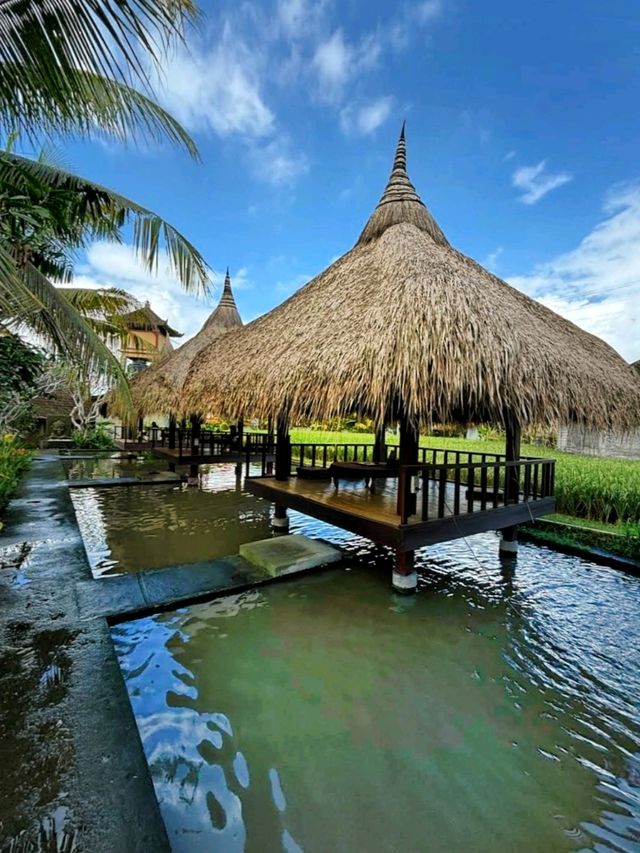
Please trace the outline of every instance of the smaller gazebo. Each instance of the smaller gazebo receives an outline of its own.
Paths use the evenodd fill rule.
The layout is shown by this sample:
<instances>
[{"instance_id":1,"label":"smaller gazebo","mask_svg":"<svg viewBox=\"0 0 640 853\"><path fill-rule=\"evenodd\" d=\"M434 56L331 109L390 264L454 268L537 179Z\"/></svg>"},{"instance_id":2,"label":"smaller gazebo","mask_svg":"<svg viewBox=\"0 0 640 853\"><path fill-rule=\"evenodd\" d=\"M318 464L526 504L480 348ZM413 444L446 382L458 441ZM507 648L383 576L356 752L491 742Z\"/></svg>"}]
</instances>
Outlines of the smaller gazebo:
<instances>
[{"instance_id":1,"label":"smaller gazebo","mask_svg":"<svg viewBox=\"0 0 640 853\"><path fill-rule=\"evenodd\" d=\"M190 448L189 458L194 456L192 445L200 443L201 410L192 410L186 405L181 391L189 370L197 361L200 353L217 338L243 325L232 290L230 274L227 268L222 294L218 304L197 334L176 350L168 353L158 361L139 373L130 384L134 403L140 413L163 414L169 416L169 424L166 449L171 452L176 449L177 420L189 418L190 422L188 441ZM182 457L182 446L180 446L180 457Z\"/></svg>"},{"instance_id":2,"label":"smaller gazebo","mask_svg":"<svg viewBox=\"0 0 640 853\"><path fill-rule=\"evenodd\" d=\"M144 305L124 315L121 320L129 332L127 340L121 349L121 358L130 373L140 372L156 359L164 354L173 350L171 338L182 337L182 333L169 326L168 320L160 318L151 307L149 301L145 301Z\"/></svg>"}]
</instances>

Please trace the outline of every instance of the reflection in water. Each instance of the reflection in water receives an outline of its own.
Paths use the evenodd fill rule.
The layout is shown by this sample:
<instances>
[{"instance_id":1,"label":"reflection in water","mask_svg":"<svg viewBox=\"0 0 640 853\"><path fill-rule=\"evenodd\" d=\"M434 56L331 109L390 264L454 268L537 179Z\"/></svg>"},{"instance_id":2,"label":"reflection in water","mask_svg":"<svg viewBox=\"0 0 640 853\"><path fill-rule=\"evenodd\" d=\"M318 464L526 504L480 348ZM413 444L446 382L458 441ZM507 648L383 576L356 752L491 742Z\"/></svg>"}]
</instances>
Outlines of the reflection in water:
<instances>
[{"instance_id":1,"label":"reflection in water","mask_svg":"<svg viewBox=\"0 0 640 853\"><path fill-rule=\"evenodd\" d=\"M505 575L497 554L497 537L487 534L421 551L419 595L407 600L389 590L389 568L383 551L338 531L353 558L351 566L131 622L112 631L174 851L362 851L472 850L476 851L637 850L640 842L640 583L634 578L535 546L522 545L515 573ZM335 530L296 514L295 529L333 539Z\"/></svg>"},{"instance_id":2,"label":"reflection in water","mask_svg":"<svg viewBox=\"0 0 640 853\"><path fill-rule=\"evenodd\" d=\"M270 536L269 517L269 504L245 492L234 472L234 465L203 466L199 489L184 485L130 486L75 490L71 494L83 539L94 576L113 575L209 560L238 553L240 544Z\"/></svg>"},{"instance_id":3,"label":"reflection in water","mask_svg":"<svg viewBox=\"0 0 640 853\"><path fill-rule=\"evenodd\" d=\"M167 474L167 463L157 459L149 459L141 455L135 456L115 452L109 455L78 456L61 457L62 464L66 475L69 480L89 479L93 480L105 479L130 478L134 477L140 479L150 476Z\"/></svg>"}]
</instances>

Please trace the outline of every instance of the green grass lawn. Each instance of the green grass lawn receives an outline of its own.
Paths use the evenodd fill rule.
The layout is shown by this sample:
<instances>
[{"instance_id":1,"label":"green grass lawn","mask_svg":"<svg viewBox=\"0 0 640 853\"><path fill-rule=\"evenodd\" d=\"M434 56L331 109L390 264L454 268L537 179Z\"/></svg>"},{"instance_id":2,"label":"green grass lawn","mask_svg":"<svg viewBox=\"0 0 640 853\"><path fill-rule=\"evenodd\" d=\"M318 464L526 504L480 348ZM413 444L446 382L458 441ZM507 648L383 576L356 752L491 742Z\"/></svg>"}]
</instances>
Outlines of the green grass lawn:
<instances>
[{"instance_id":1,"label":"green grass lawn","mask_svg":"<svg viewBox=\"0 0 640 853\"><path fill-rule=\"evenodd\" d=\"M556 493L558 514L588 521L591 526L600 523L620 532L623 521L640 525L640 461L617 460L563 453L552 448L523 444L522 456L540 456L556 459ZM352 432L335 432L295 428L291 432L292 442L340 444L344 443L373 444L374 434ZM420 440L421 446L445 449L494 453L504 453L504 443L499 440L476 440L423 436ZM397 443L397 437L389 433L387 443Z\"/></svg>"}]
</instances>

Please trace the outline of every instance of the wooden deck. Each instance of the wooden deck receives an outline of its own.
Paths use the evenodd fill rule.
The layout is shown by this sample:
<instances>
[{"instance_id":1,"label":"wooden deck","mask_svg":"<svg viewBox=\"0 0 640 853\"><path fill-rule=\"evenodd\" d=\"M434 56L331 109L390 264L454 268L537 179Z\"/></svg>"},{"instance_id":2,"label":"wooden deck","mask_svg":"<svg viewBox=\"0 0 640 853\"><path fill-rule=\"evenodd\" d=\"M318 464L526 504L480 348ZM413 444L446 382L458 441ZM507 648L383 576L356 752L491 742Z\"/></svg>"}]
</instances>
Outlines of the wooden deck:
<instances>
[{"instance_id":1,"label":"wooden deck","mask_svg":"<svg viewBox=\"0 0 640 853\"><path fill-rule=\"evenodd\" d=\"M296 477L283 481L270 477L246 478L245 486L248 491L275 503L301 512L383 544L406 550L481 532L509 527L552 512L555 507L555 498L547 497L482 510L480 499L461 504L457 513L453 512L455 487L453 483L445 483L444 513L439 512L442 502L439 482L429 480L426 494L431 520L423 521L421 515L410 516L404 525L397 513L398 480L390 478L375 480L375 492L371 492L360 482L353 483L341 481L338 491L330 481L308 480Z\"/></svg>"}]
</instances>

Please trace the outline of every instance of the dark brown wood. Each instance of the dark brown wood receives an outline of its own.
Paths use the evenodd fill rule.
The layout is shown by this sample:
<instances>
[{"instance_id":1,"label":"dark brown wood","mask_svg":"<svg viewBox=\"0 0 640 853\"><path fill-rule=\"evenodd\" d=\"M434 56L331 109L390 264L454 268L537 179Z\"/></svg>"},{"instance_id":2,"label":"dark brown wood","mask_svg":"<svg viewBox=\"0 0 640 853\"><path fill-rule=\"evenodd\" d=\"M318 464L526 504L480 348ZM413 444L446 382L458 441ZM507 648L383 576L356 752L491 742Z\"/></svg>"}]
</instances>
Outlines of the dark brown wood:
<instances>
[{"instance_id":1,"label":"dark brown wood","mask_svg":"<svg viewBox=\"0 0 640 853\"><path fill-rule=\"evenodd\" d=\"M373 448L373 462L378 463L386 461L386 426L383 424L376 429L375 434L375 438Z\"/></svg>"},{"instance_id":2,"label":"dark brown wood","mask_svg":"<svg viewBox=\"0 0 640 853\"><path fill-rule=\"evenodd\" d=\"M288 417L286 413L280 413L277 419L276 449L275 460L275 476L277 480L287 480L291 472L291 443L289 434Z\"/></svg>"},{"instance_id":3,"label":"dark brown wood","mask_svg":"<svg viewBox=\"0 0 640 853\"><path fill-rule=\"evenodd\" d=\"M506 439L505 446L505 454L507 465L505 476L505 503L518 503L520 492L520 465L509 465L510 462L519 462L521 452L521 427L516 417L512 413L508 413L505 422ZM503 529L503 538L507 541L517 541L517 526Z\"/></svg>"},{"instance_id":4,"label":"dark brown wood","mask_svg":"<svg viewBox=\"0 0 640 853\"><path fill-rule=\"evenodd\" d=\"M400 419L399 426L399 450L398 459L400 465L412 465L418 463L419 436L417 425L411 423L407 417L403 414ZM411 478L407 478L404 491L405 509L406 516L410 516L416 514L417 504L417 496L411 489Z\"/></svg>"},{"instance_id":5,"label":"dark brown wood","mask_svg":"<svg viewBox=\"0 0 640 853\"><path fill-rule=\"evenodd\" d=\"M395 573L405 576L412 574L415 570L415 551L411 550L406 551L398 548L395 555Z\"/></svg>"},{"instance_id":6,"label":"dark brown wood","mask_svg":"<svg viewBox=\"0 0 640 853\"><path fill-rule=\"evenodd\" d=\"M354 515L319 501L313 501L302 495L291 493L284 494L281 490L269 486L271 478L250 478L245 481L245 488L249 492L272 502L286 502L286 506L369 539L380 544L394 546L401 540L401 529L399 525L392 525Z\"/></svg>"},{"instance_id":7,"label":"dark brown wood","mask_svg":"<svg viewBox=\"0 0 640 853\"><path fill-rule=\"evenodd\" d=\"M176 420L175 415L171 414L169 417L168 436L168 448L173 451L176 447Z\"/></svg>"}]
</instances>

